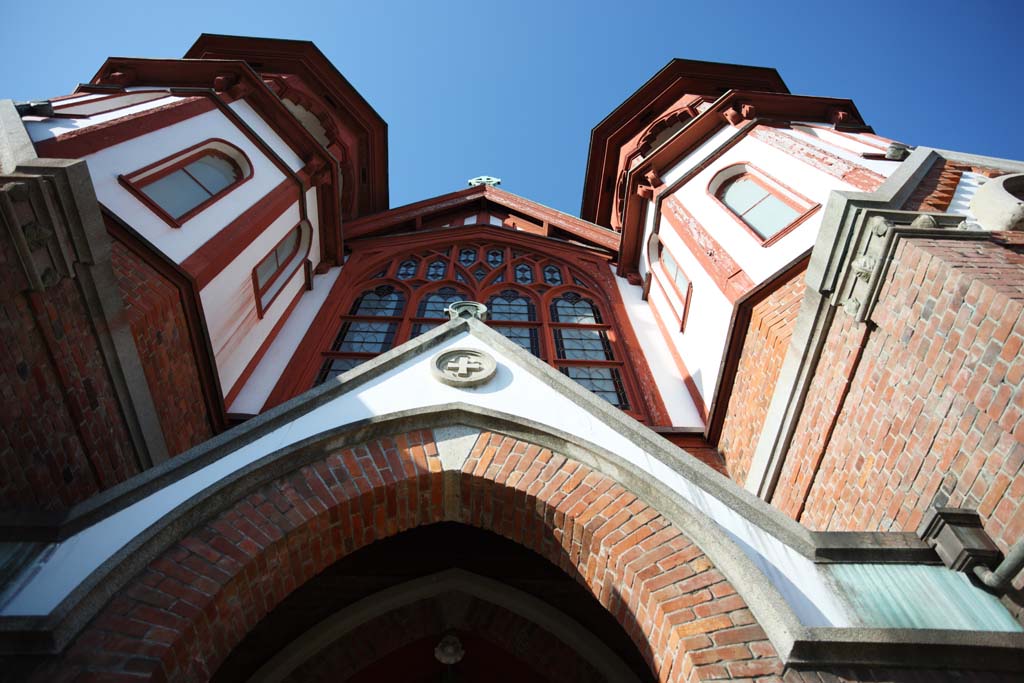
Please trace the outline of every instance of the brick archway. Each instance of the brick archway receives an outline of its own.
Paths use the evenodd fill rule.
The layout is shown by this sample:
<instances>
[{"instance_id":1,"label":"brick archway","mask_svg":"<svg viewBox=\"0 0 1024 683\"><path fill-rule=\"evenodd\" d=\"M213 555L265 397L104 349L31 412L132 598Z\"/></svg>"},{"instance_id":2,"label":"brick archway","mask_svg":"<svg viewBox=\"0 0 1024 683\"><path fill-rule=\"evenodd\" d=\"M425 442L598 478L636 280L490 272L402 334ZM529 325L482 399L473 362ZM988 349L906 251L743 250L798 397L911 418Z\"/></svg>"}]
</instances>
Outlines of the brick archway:
<instances>
[{"instance_id":1,"label":"brick archway","mask_svg":"<svg viewBox=\"0 0 1024 683\"><path fill-rule=\"evenodd\" d=\"M262 618L297 587L340 558L368 544L413 527L443 521L456 521L498 533L540 554L584 585L627 631L659 682L779 675L783 665L740 596L706 556L675 524L604 474L546 448L497 433L481 432L460 469L441 461L432 430L418 430L335 450L242 496L160 554L101 610L59 659L36 673L36 680L118 680L191 681L208 679L227 655Z\"/></svg>"}]
</instances>

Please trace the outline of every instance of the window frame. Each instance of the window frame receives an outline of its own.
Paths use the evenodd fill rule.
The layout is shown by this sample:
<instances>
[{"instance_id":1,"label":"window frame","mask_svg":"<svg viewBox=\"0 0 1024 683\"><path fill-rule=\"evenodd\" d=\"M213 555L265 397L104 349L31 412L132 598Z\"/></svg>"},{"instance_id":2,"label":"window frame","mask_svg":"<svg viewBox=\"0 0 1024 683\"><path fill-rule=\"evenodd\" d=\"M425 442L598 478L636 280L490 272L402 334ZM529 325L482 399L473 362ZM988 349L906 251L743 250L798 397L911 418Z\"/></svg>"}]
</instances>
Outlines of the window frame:
<instances>
[{"instance_id":1,"label":"window frame","mask_svg":"<svg viewBox=\"0 0 1024 683\"><path fill-rule=\"evenodd\" d=\"M660 237L658 232L653 232L648 242L648 266L654 282L658 285L679 322L679 332L685 332L692 299L693 287L692 280L679 263L678 258L664 244ZM662 255L667 252L679 272L687 280L687 287L685 292L681 291L676 280L669 273L663 261ZM676 310L676 305L668 291L669 286L678 299L682 310Z\"/></svg>"},{"instance_id":2,"label":"window frame","mask_svg":"<svg viewBox=\"0 0 1024 683\"><path fill-rule=\"evenodd\" d=\"M226 140L219 138L209 138L176 153L169 155L132 172L118 176L118 182L172 228L180 228L191 219L254 177L254 168L250 159L241 149ZM232 163L238 171L239 178L191 208L180 216L175 217L145 193L144 188L153 183L174 173L201 158L208 156L216 156L226 159Z\"/></svg>"},{"instance_id":3,"label":"window frame","mask_svg":"<svg viewBox=\"0 0 1024 683\"><path fill-rule=\"evenodd\" d=\"M523 330L523 338L529 340L531 349L510 337L512 343L567 376L570 368L600 369L613 382L619 403L613 405L636 419L647 422L655 418L648 411L639 382L628 362L629 355L621 326L624 322L604 287L573 262L554 258L535 247L493 239L472 238L445 243L444 247L424 246L378 258L348 273L359 283L343 300L348 311L363 293L384 285L405 293L404 311L400 317L374 317L373 322L395 324L391 348L414 338L417 325L448 322L443 318L424 318L419 316L419 307L426 297L448 286L490 306L490 298L512 290L532 306L533 317L527 320L499 320L492 317L486 322L490 327ZM336 373L331 368L335 360L365 361L384 353L338 352L331 350L350 322L366 319L358 316L338 314L334 337L324 338L318 373L312 377L317 385ZM597 332L608 355L605 359L559 357L556 336L561 330L583 330ZM555 320L550 309L553 301L570 292L590 301L600 320L594 323L575 323ZM449 271L444 280L427 281L425 265L439 256L447 260ZM529 262L535 278L531 284L516 283L512 275L515 265ZM536 276L549 264L559 268L564 284L552 286ZM405 280L398 280L397 269L401 262L415 258L418 263L415 275ZM501 263L493 267L487 265L487 254L492 251L501 251ZM460 261L461 251L474 250L477 260L468 265ZM478 280L471 271L483 266L489 272ZM603 393L594 395L607 401Z\"/></svg>"},{"instance_id":4,"label":"window frame","mask_svg":"<svg viewBox=\"0 0 1024 683\"><path fill-rule=\"evenodd\" d=\"M820 207L819 203L814 202L773 178L754 165L748 162L732 163L718 172L713 176L706 189L707 193L725 212L763 247L770 247L791 232L801 224ZM755 227L725 203L722 197L723 193L734 183L745 178L750 179L769 195L781 201L796 212L796 217L769 237L763 236ZM752 209L764 199L749 208Z\"/></svg>"},{"instance_id":5,"label":"window frame","mask_svg":"<svg viewBox=\"0 0 1024 683\"><path fill-rule=\"evenodd\" d=\"M308 221L303 220L287 231L268 253L252 267L251 276L258 317L262 319L266 313L291 279L307 259L312 243L312 228ZM258 269L270 256L276 254L277 249L292 233L298 231L295 247L283 264L280 264L273 274L261 288L258 277ZM276 285L276 289L265 302L266 296Z\"/></svg>"},{"instance_id":6,"label":"window frame","mask_svg":"<svg viewBox=\"0 0 1024 683\"><path fill-rule=\"evenodd\" d=\"M389 351L408 339L408 330L412 327L407 314L412 305L411 296L412 290L401 282L391 278L378 278L364 284L358 288L348 301L345 314L338 316L339 325L331 338L327 349L320 352L320 368L317 373L314 386L321 384L330 378L346 372L331 374L334 361L356 360L358 365ZM335 346L348 334L352 323L383 323L395 326L386 347L377 352L347 351L333 350ZM356 312L361 304L362 297L368 293L373 292L382 287L389 287L402 297L398 316L361 315Z\"/></svg>"}]
</instances>

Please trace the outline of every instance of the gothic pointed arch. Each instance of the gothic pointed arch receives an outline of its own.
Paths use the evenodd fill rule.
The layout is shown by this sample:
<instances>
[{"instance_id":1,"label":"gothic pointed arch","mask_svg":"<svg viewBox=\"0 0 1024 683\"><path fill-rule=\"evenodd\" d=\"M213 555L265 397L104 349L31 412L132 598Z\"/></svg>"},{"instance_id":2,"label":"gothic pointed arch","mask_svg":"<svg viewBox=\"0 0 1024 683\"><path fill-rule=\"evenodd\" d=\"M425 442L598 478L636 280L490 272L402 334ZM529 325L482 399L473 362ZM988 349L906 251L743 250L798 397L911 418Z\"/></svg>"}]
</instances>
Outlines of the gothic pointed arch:
<instances>
[{"instance_id":1,"label":"gothic pointed arch","mask_svg":"<svg viewBox=\"0 0 1024 683\"><path fill-rule=\"evenodd\" d=\"M784 665L736 587L683 526L601 470L566 455L550 441L477 428L456 452L438 436L441 426L401 426L401 418L368 433L361 428L330 431L286 450L249 471L222 495L196 497L187 516L195 523L170 539L165 531L153 537L164 548L147 560L68 647L66 655L37 669L32 681L71 680L84 675L115 678L128 667L136 681L208 681L243 638L287 598L337 561L404 531L448 521L492 532L535 552L579 583L630 636L651 677L660 683L692 680L719 669L747 676L781 675Z\"/></svg>"},{"instance_id":2,"label":"gothic pointed arch","mask_svg":"<svg viewBox=\"0 0 1024 683\"><path fill-rule=\"evenodd\" d=\"M445 306L460 300L475 300L497 310L488 323L507 338L635 418L655 424L664 416L660 400L644 387L654 386L652 377L636 347L632 329L621 311L622 304L615 286L595 276L608 269L606 263L589 261L564 248L554 253L543 245L496 228L479 228L455 237L450 233L397 249L395 238L384 242L379 250L351 260L339 281L334 322L324 324L335 331L322 333L320 340L312 342L305 384L298 382L296 388L302 390L338 375L446 321ZM339 345L345 331L353 329L354 303L366 287L390 285L408 290L408 305L398 314L371 323L378 345L355 350ZM554 291L584 298L594 310L592 316L575 319L557 314L560 309L550 304Z\"/></svg>"}]
</instances>

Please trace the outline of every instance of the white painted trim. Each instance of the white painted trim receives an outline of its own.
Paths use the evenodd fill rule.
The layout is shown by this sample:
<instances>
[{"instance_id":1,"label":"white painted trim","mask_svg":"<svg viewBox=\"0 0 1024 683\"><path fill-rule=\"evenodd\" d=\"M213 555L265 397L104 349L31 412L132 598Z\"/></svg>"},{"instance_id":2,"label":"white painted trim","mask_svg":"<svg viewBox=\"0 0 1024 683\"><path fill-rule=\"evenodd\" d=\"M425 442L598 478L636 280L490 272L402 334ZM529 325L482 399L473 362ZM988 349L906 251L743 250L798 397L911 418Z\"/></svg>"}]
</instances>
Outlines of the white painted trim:
<instances>
[{"instance_id":1,"label":"white painted trim","mask_svg":"<svg viewBox=\"0 0 1024 683\"><path fill-rule=\"evenodd\" d=\"M0 608L0 614L10 616L47 615L105 561L160 518L205 489L260 458L306 438L348 424L401 411L464 402L513 415L561 430L602 447L636 468L656 478L716 524L743 549L755 566L772 582L805 626L849 626L853 623L816 564L677 471L650 454L604 420L547 385L544 381L478 335L463 331L377 377L337 397L189 475L157 491L50 548L37 565L29 570L31 578ZM454 388L432 379L432 356L454 347L481 349L493 355L499 366L494 380L475 388Z\"/></svg>"}]
</instances>

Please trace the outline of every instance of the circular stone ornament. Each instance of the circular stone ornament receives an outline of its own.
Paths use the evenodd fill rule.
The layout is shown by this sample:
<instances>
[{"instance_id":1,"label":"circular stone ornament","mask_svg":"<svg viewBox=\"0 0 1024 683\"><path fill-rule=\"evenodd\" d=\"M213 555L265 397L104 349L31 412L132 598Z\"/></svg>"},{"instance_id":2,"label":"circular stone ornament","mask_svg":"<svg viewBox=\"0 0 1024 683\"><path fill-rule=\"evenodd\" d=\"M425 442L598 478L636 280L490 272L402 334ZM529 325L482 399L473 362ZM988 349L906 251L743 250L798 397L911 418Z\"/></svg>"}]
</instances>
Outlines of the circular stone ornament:
<instances>
[{"instance_id":1,"label":"circular stone ornament","mask_svg":"<svg viewBox=\"0 0 1024 683\"><path fill-rule=\"evenodd\" d=\"M435 356L432 362L432 371L435 379L445 384L460 388L468 388L481 385L492 379L496 373L497 365L493 357L483 351L472 349L459 348L446 350Z\"/></svg>"}]
</instances>

